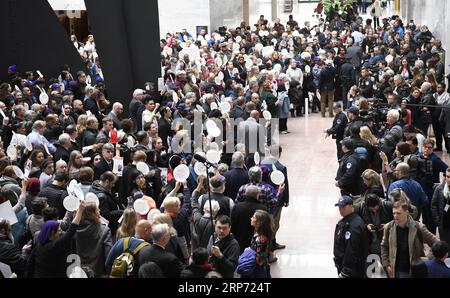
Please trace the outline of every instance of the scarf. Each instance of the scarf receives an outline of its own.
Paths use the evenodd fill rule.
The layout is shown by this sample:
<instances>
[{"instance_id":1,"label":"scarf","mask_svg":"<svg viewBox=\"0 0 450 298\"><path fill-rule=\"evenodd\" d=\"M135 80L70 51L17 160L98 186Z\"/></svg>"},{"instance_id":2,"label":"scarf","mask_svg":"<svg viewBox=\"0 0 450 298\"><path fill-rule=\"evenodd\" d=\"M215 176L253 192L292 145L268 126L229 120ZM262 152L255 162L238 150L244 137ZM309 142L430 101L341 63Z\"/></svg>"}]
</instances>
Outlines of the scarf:
<instances>
[{"instance_id":1,"label":"scarf","mask_svg":"<svg viewBox=\"0 0 450 298\"><path fill-rule=\"evenodd\" d=\"M450 191L449 186L446 182L443 190L443 193L444 197L448 200L450 197Z\"/></svg>"}]
</instances>

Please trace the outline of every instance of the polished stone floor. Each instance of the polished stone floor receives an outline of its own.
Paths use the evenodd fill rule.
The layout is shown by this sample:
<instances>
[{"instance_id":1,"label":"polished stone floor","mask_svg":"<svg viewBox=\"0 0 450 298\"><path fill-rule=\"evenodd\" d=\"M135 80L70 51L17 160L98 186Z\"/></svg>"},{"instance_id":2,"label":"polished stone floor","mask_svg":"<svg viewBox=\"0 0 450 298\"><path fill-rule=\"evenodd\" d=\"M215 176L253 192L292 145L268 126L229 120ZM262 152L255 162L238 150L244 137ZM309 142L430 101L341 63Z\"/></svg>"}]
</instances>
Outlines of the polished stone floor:
<instances>
[{"instance_id":1,"label":"polished stone floor","mask_svg":"<svg viewBox=\"0 0 450 298\"><path fill-rule=\"evenodd\" d=\"M287 166L290 186L290 206L283 209L282 217L277 239L279 243L287 245L287 249L275 251L279 261L271 266L272 277L327 278L337 277L333 261L333 237L335 225L340 218L339 211L334 205L339 196L339 190L333 185L337 167L335 143L331 138L326 139L323 131L331 126L333 118L321 118L319 114L313 114L308 118L292 118L288 120L288 127L291 133L287 135L281 135L280 140L283 150L281 161ZM450 160L445 152L443 159L450 165ZM442 152L437 155L442 156Z\"/></svg>"}]
</instances>

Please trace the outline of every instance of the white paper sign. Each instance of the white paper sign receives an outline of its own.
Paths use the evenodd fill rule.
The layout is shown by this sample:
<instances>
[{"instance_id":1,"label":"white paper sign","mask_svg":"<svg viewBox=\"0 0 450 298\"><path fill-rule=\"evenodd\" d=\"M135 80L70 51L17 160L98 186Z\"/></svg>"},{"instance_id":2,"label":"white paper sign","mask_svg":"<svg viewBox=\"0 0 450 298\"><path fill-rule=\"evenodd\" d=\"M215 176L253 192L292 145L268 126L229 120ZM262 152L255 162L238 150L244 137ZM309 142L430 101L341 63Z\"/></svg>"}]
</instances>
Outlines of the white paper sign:
<instances>
[{"instance_id":1,"label":"white paper sign","mask_svg":"<svg viewBox=\"0 0 450 298\"><path fill-rule=\"evenodd\" d=\"M159 79L158 77L158 91L162 91L164 87L164 80L161 76Z\"/></svg>"},{"instance_id":2,"label":"white paper sign","mask_svg":"<svg viewBox=\"0 0 450 298\"><path fill-rule=\"evenodd\" d=\"M123 162L123 158L117 157L116 156L113 160L113 173L117 175L119 177L121 177L123 173L123 167L124 169Z\"/></svg>"},{"instance_id":3,"label":"white paper sign","mask_svg":"<svg viewBox=\"0 0 450 298\"><path fill-rule=\"evenodd\" d=\"M11 226L18 222L17 216L16 215L9 200L1 204L0 205L0 218L2 218L8 220Z\"/></svg>"},{"instance_id":4,"label":"white paper sign","mask_svg":"<svg viewBox=\"0 0 450 298\"><path fill-rule=\"evenodd\" d=\"M0 271L3 275L6 278L10 278L12 274L12 271L10 266L4 263L0 262Z\"/></svg>"}]
</instances>

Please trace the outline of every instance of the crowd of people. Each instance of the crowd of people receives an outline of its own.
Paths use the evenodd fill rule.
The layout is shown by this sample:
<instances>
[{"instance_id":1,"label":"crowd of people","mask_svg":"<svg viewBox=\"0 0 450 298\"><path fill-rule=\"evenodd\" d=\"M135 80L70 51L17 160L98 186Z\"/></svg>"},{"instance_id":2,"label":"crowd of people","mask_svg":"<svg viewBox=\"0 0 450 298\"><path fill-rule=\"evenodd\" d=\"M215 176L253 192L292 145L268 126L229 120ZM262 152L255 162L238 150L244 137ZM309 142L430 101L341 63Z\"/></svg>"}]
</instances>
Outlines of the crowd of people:
<instances>
[{"instance_id":1,"label":"crowd of people","mask_svg":"<svg viewBox=\"0 0 450 298\"><path fill-rule=\"evenodd\" d=\"M444 51L441 43L424 26L404 25L397 15L374 27L357 14L356 7L349 7L341 14L330 14L313 26L308 21L301 27L291 15L285 26L277 18L272 24L262 16L253 27L243 23L237 28L220 28L209 37L204 30L196 38L186 31L168 35L160 42L163 80L148 83L133 92L126 112L123 104L110 98L101 73L98 56L92 55L93 37L89 38L90 45L80 50L86 58L86 69L73 73L67 64L52 79L14 65L8 68L9 80L0 84L1 143L0 158L0 201L10 217L0 219L0 262L7 264L16 277L65 277L76 274L91 277L197 277L270 277L270 264L277 261L275 251L286 247L275 240L283 208L289 206L289 186L286 166L279 161L282 151L277 134L288 134L288 118L301 116L310 111L335 117L333 125L326 133L336 139L340 165L336 180L343 196L338 203L343 218L336 231L335 261L340 277L361 277L365 275L366 257L369 250L382 256L384 264L391 276L405 276L416 260L423 255L423 242L433 246L438 267L449 249L433 235L438 227L441 239L448 240L450 221L447 217L450 170L433 152L448 147L449 97L444 84ZM78 271L70 273L68 256L79 256ZM446 173L447 181L434 189L441 172ZM416 222L422 214L426 226ZM256 146L252 146L251 138L256 137ZM429 138L432 131L437 143Z\"/></svg>"}]
</instances>

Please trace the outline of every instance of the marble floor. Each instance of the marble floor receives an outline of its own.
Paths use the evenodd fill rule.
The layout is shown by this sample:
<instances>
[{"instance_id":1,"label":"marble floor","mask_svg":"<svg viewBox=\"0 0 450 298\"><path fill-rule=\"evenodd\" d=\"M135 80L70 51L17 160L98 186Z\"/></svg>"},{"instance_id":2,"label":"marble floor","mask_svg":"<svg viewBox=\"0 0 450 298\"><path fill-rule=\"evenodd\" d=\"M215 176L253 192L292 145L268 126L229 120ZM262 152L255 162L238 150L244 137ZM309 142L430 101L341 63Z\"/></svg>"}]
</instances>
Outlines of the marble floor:
<instances>
[{"instance_id":1,"label":"marble floor","mask_svg":"<svg viewBox=\"0 0 450 298\"><path fill-rule=\"evenodd\" d=\"M333 118L321 118L320 114L311 114L309 118L290 118L287 123L291 134L279 136L283 151L280 161L287 166L290 186L290 206L283 209L279 232L277 236L277 242L287 245L287 249L275 251L278 261L271 266L272 277L290 278L333 278L337 276L333 261L333 240L334 228L340 217L338 209L334 205L339 196L339 191L334 185L334 179L338 164L336 160L335 141L330 138L326 139L323 131L331 126ZM445 152L443 159L450 165L450 160ZM442 156L442 152L437 155Z\"/></svg>"}]
</instances>

